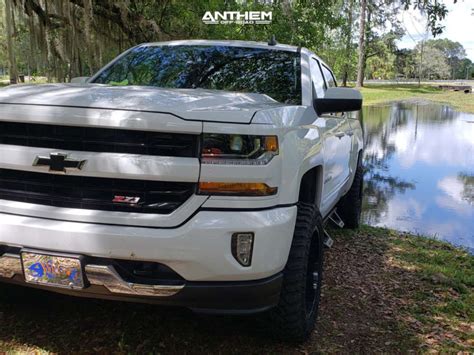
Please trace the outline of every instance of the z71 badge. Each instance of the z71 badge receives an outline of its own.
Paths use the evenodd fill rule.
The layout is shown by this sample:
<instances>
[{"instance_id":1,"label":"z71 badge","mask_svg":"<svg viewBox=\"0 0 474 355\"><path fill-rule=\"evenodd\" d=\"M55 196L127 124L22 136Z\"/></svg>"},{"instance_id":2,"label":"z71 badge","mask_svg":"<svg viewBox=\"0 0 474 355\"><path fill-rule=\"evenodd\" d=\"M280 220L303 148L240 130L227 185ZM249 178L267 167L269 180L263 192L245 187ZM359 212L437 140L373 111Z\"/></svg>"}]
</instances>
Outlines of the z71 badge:
<instances>
[{"instance_id":1,"label":"z71 badge","mask_svg":"<svg viewBox=\"0 0 474 355\"><path fill-rule=\"evenodd\" d=\"M140 197L122 196L114 196L113 200L111 201L114 203L120 203L132 205L136 205L140 201Z\"/></svg>"}]
</instances>

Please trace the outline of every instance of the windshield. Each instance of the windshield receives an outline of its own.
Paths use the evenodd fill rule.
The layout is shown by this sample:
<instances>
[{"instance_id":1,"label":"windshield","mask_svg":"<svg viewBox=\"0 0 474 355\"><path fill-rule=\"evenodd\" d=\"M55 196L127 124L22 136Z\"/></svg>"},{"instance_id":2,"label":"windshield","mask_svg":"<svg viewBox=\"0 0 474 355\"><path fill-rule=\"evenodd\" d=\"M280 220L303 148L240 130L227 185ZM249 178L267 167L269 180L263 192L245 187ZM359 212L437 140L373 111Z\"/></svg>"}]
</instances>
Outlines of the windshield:
<instances>
[{"instance_id":1,"label":"windshield","mask_svg":"<svg viewBox=\"0 0 474 355\"><path fill-rule=\"evenodd\" d=\"M143 46L132 49L99 74L93 82L114 85L135 85L154 86L164 88L197 88L249 93L258 93L265 94L277 101L290 104L301 104L300 59L299 53L277 50L221 46L191 46Z\"/></svg>"}]
</instances>

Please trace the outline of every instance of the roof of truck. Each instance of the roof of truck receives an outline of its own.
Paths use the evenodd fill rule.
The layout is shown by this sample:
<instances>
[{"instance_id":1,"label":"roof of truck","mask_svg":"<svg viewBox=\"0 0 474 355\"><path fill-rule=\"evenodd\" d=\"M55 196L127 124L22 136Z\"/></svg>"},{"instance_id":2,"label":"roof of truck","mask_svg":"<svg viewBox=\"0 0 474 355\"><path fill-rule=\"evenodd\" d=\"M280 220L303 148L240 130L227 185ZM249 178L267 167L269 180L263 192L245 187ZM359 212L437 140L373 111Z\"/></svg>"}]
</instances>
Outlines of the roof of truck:
<instances>
[{"instance_id":1,"label":"roof of truck","mask_svg":"<svg viewBox=\"0 0 474 355\"><path fill-rule=\"evenodd\" d=\"M146 43L142 45L152 46L171 45L201 45L205 46L208 45L213 46L217 45L226 46L245 47L250 48L256 48L275 49L296 52L299 47L282 44L270 45L265 42L248 41L232 40L177 40L175 41L160 42Z\"/></svg>"}]
</instances>

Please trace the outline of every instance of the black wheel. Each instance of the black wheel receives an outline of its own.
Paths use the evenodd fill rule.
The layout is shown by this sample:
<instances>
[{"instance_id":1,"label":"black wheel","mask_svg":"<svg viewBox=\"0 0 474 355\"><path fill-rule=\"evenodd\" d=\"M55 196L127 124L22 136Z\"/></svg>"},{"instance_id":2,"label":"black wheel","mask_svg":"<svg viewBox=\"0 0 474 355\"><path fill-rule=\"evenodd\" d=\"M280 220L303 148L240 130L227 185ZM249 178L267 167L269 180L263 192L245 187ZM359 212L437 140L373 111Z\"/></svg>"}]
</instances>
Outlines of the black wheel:
<instances>
[{"instance_id":1,"label":"black wheel","mask_svg":"<svg viewBox=\"0 0 474 355\"><path fill-rule=\"evenodd\" d=\"M14 295L12 293L12 286L4 283L0 283L0 302L4 303L8 303L12 300L14 299Z\"/></svg>"},{"instance_id":2,"label":"black wheel","mask_svg":"<svg viewBox=\"0 0 474 355\"><path fill-rule=\"evenodd\" d=\"M321 216L316 206L308 203L299 203L295 230L288 260L283 273L284 274L283 283L278 306L269 312L267 321L273 334L288 341L299 342L306 340L313 331L317 317L320 300L323 265L323 229Z\"/></svg>"},{"instance_id":3,"label":"black wheel","mask_svg":"<svg viewBox=\"0 0 474 355\"><path fill-rule=\"evenodd\" d=\"M355 174L353 182L350 189L347 193L341 200L338 205L337 210L338 213L344 223L344 228L353 229L357 229L360 224L360 219L362 206L363 186L363 169L362 165L359 161Z\"/></svg>"}]
</instances>

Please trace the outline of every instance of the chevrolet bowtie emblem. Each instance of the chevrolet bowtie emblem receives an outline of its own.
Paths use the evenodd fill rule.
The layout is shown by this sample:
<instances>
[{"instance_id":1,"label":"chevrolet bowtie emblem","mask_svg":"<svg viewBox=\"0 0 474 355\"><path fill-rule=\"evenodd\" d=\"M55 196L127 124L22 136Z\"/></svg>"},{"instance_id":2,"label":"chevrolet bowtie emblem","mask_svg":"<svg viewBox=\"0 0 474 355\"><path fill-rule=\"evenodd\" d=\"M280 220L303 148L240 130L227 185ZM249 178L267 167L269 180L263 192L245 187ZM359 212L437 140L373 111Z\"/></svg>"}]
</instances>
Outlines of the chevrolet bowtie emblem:
<instances>
[{"instance_id":1,"label":"chevrolet bowtie emblem","mask_svg":"<svg viewBox=\"0 0 474 355\"><path fill-rule=\"evenodd\" d=\"M49 157L37 156L34 162L33 161L33 166L45 167L49 167L49 171L60 172L66 172L66 169L75 169L79 170L83 168L83 167L87 160L76 160L68 158L67 154L59 153L51 153Z\"/></svg>"}]
</instances>

